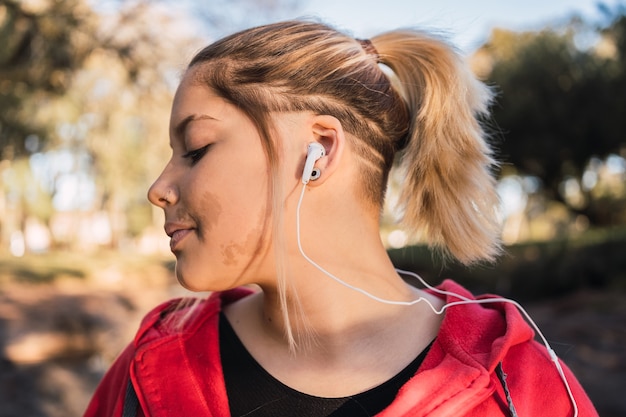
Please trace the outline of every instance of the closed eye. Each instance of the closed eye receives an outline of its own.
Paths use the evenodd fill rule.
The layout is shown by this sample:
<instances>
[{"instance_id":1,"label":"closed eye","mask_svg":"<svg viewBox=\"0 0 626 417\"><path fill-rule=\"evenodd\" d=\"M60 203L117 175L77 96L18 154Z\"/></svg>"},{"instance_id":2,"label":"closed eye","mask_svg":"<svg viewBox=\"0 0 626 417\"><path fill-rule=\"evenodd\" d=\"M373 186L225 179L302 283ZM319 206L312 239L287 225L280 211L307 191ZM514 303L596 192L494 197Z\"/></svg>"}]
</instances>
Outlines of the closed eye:
<instances>
[{"instance_id":1,"label":"closed eye","mask_svg":"<svg viewBox=\"0 0 626 417\"><path fill-rule=\"evenodd\" d=\"M193 150L189 151L181 156L185 159L189 159L191 161L191 165L195 165L206 153L207 152L209 147L210 147L210 143L200 148Z\"/></svg>"}]
</instances>

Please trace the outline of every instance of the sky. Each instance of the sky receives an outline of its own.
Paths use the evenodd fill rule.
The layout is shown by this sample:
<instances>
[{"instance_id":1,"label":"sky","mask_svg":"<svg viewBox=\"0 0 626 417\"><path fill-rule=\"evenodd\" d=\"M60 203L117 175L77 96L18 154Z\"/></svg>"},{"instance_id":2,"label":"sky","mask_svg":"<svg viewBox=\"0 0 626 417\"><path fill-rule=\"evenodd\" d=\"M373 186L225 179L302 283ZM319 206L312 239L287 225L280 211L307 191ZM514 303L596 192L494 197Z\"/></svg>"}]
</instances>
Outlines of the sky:
<instances>
[{"instance_id":1,"label":"sky","mask_svg":"<svg viewBox=\"0 0 626 417\"><path fill-rule=\"evenodd\" d=\"M515 30L534 29L542 28L556 20L562 21L575 12L587 17L598 17L597 6L598 0L435 0L428 1L410 0L307 0L304 8L299 10L291 17L310 16L318 18L358 37L368 37L382 31L408 26L443 30L457 46L467 53L471 53L487 40L488 35L493 27L502 27ZM605 0L605 4L612 6L619 4L619 0Z\"/></svg>"}]
</instances>

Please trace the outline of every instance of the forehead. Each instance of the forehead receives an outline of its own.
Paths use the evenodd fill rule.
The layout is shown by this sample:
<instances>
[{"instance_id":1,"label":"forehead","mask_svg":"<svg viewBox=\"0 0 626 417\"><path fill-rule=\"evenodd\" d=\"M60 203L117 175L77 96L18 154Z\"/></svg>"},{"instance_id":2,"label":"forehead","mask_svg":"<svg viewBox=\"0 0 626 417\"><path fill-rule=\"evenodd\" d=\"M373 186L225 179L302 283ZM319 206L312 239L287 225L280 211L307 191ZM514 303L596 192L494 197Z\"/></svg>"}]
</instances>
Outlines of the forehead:
<instances>
[{"instance_id":1,"label":"forehead","mask_svg":"<svg viewBox=\"0 0 626 417\"><path fill-rule=\"evenodd\" d=\"M223 119L233 115L232 114L236 109L225 100L219 96L209 87L199 82L198 78L193 70L188 70L183 76L174 97L171 114L170 123L170 128L174 128L178 123L191 116L201 114L206 114L218 120Z\"/></svg>"}]
</instances>

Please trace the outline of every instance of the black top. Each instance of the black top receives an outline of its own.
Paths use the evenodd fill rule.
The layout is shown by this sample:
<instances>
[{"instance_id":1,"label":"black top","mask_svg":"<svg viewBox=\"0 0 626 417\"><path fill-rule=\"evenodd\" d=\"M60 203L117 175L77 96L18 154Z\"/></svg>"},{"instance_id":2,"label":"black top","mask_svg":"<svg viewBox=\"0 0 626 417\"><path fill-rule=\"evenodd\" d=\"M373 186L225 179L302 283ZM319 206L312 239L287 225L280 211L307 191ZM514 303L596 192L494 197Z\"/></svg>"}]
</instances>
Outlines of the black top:
<instances>
[{"instance_id":1,"label":"black top","mask_svg":"<svg viewBox=\"0 0 626 417\"><path fill-rule=\"evenodd\" d=\"M285 385L269 374L249 353L241 342L223 313L221 313L219 330L221 358L230 409L232 417L266 417L289 416L310 417L372 416L382 411L392 402L400 388L414 375L424 359L433 342L414 360L394 377L380 385L357 395L339 398L325 398L313 396L297 391Z\"/></svg>"}]
</instances>

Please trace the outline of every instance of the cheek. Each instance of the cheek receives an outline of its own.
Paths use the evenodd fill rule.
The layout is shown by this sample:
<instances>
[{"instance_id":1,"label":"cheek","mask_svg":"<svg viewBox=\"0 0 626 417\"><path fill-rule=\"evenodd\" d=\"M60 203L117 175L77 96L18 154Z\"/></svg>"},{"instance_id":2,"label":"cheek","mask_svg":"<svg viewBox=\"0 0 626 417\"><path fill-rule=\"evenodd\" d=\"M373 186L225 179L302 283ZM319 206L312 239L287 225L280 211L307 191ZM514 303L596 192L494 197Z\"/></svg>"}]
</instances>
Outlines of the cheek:
<instances>
[{"instance_id":1,"label":"cheek","mask_svg":"<svg viewBox=\"0 0 626 417\"><path fill-rule=\"evenodd\" d=\"M225 266L237 266L250 265L262 253L268 242L271 235L271 220L266 202L267 195L257 195L250 190L246 190L233 197L232 203L237 202L223 217L223 221L216 226L216 233L220 236L219 240L220 244L219 249L222 261Z\"/></svg>"},{"instance_id":2,"label":"cheek","mask_svg":"<svg viewBox=\"0 0 626 417\"><path fill-rule=\"evenodd\" d=\"M196 214L198 226L198 238L204 249L196 254L200 263L217 263L226 268L238 268L247 267L253 264L256 258L261 258L266 253L271 234L271 227L272 221L267 203L267 195L263 186L261 190L254 190L247 187L239 187L231 183L231 187L222 185L222 193L216 194L213 188L204 192L197 200Z\"/></svg>"},{"instance_id":3,"label":"cheek","mask_svg":"<svg viewBox=\"0 0 626 417\"><path fill-rule=\"evenodd\" d=\"M201 218L201 223L200 238L202 239L206 238L207 234L216 229L216 227L220 224L223 212L222 205L216 195L210 192L204 191L199 199L200 209L198 214Z\"/></svg>"},{"instance_id":4,"label":"cheek","mask_svg":"<svg viewBox=\"0 0 626 417\"><path fill-rule=\"evenodd\" d=\"M263 231L264 230L260 227L249 230L248 236L240 236L241 240L234 241L220 245L220 251L223 264L228 267L234 267L246 265L251 265L255 259L259 257L264 248Z\"/></svg>"}]
</instances>

